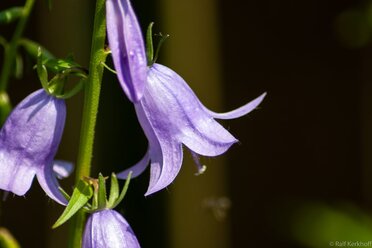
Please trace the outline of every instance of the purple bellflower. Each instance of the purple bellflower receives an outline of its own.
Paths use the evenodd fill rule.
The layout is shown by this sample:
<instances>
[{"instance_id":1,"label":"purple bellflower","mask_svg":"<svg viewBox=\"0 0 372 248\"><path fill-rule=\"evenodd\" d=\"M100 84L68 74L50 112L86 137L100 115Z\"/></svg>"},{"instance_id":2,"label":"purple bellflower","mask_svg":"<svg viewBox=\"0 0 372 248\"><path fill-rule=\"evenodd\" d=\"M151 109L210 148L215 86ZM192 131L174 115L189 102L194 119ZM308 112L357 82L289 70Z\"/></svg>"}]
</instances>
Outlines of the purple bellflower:
<instances>
[{"instance_id":1,"label":"purple bellflower","mask_svg":"<svg viewBox=\"0 0 372 248\"><path fill-rule=\"evenodd\" d=\"M213 119L233 119L245 115L256 108L261 102L265 96L265 93L243 106L235 110L225 113L216 113L209 110L200 102L194 93L184 80L176 73L170 69L160 64L154 64L149 70L147 76L147 84L141 101L135 104L135 109L140 123L149 142L147 151L142 160L132 167L118 174L118 178L125 179L130 171L134 171L132 177L140 175L151 161L150 181L148 190L145 195L149 195L166 187L174 180L180 170L183 158L183 153L182 144L189 148L193 156L195 162L199 168L199 172L202 173L205 167L200 164L198 155L207 156L216 156L221 154L228 150L231 145L237 142L236 138L217 122Z\"/></svg>"},{"instance_id":2,"label":"purple bellflower","mask_svg":"<svg viewBox=\"0 0 372 248\"><path fill-rule=\"evenodd\" d=\"M140 248L139 243L133 231L125 219L118 213L114 210L109 209L105 209L94 213L90 216L86 224L82 244L82 248Z\"/></svg>"},{"instance_id":3,"label":"purple bellflower","mask_svg":"<svg viewBox=\"0 0 372 248\"><path fill-rule=\"evenodd\" d=\"M71 171L71 164L64 161L53 161L55 155L57 151L63 132L66 114L66 108L64 100L58 99L46 93L44 89L40 89L27 96L23 101L18 104L9 116L4 125L0 131L0 189L22 196L29 190L35 175L43 189L49 197L61 204L68 203L59 190L59 186L56 177L66 177Z\"/></svg>"},{"instance_id":4,"label":"purple bellflower","mask_svg":"<svg viewBox=\"0 0 372 248\"><path fill-rule=\"evenodd\" d=\"M120 84L129 99L133 102L138 102L142 96L146 81L147 62L141 30L134 12L129 0L107 0L106 3L107 31L109 46L111 50L114 64Z\"/></svg>"}]
</instances>

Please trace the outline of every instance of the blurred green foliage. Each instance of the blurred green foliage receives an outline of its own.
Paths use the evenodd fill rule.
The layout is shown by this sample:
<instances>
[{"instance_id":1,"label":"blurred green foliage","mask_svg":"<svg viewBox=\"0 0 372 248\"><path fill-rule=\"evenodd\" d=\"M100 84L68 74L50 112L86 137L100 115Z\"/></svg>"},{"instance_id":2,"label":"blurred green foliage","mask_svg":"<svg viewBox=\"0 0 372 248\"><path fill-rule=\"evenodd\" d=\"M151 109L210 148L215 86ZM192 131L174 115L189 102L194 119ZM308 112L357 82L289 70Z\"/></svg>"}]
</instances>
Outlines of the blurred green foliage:
<instances>
[{"instance_id":1,"label":"blurred green foliage","mask_svg":"<svg viewBox=\"0 0 372 248\"><path fill-rule=\"evenodd\" d=\"M335 246L344 247L356 247L361 246L365 247L372 246L372 219L371 217L354 206L348 205L344 205L336 207L331 207L324 204L316 203L310 203L298 208L294 216L292 223L292 234L295 239L307 247L316 248L322 248ZM367 246L369 241L371 244ZM363 242L358 245L358 242Z\"/></svg>"}]
</instances>

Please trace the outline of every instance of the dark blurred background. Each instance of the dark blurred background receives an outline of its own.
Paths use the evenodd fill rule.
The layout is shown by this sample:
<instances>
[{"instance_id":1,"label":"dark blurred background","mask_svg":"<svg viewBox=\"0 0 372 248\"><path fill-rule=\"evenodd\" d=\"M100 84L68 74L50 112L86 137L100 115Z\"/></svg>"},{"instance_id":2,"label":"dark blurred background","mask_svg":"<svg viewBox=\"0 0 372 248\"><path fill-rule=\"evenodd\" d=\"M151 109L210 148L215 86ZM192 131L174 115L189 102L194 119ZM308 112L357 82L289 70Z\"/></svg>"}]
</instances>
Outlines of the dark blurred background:
<instances>
[{"instance_id":1,"label":"dark blurred background","mask_svg":"<svg viewBox=\"0 0 372 248\"><path fill-rule=\"evenodd\" d=\"M168 189L148 197L143 196L147 188L149 171L131 183L128 195L118 209L131 224L143 247L207 248L244 247L332 247L343 241L372 241L372 182L372 69L372 1L322 0L295 1L191 0L187 1L165 0L157 1L131 0L144 30L150 21L155 21L154 31L171 34L161 50L159 61L179 73L190 85L205 105L216 111L227 111L242 105L266 91L268 95L259 108L248 115L237 120L224 121L223 125L241 141L224 155L216 158L201 158L208 168L205 174L195 177L195 168L186 149L184 165L179 176ZM146 140L138 124L133 108L122 91L114 75L105 71L95 145L93 177L101 171L106 175L130 166L140 159L146 150ZM90 40L93 17L94 1L82 0L53 1L53 7L50 12L45 1L38 0L24 36L38 41L58 57L65 57L71 53L80 64L88 67ZM24 247L66 247L67 224L54 231L50 228L63 209L49 200L36 182L24 198L10 196L1 205L0 223L11 231ZM83 93L68 101L68 119L58 158L76 161ZM32 60L26 58L23 79L11 79L9 94L14 105L39 86ZM9 38L14 30L14 24L0 27L0 35ZM15 5L22 5L24 1L4 1L0 2L0 9ZM70 191L74 181L70 178L61 184Z\"/></svg>"}]
</instances>

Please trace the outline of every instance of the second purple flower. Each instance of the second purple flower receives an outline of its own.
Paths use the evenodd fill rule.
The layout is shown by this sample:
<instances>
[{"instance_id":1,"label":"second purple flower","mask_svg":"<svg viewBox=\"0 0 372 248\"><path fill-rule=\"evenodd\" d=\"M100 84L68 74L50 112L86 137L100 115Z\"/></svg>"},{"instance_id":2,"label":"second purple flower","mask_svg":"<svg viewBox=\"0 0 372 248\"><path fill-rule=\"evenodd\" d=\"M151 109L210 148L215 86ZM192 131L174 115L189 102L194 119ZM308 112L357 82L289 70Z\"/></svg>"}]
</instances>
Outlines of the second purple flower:
<instances>
[{"instance_id":1,"label":"second purple flower","mask_svg":"<svg viewBox=\"0 0 372 248\"><path fill-rule=\"evenodd\" d=\"M43 88L31 94L22 101L12 112L6 121L0 132L0 189L11 192L18 195L23 195L29 190L35 174L41 186L49 197L61 204L67 204L66 200L57 187L59 187L54 169L61 174L65 173L63 168L71 165L63 161L55 162L54 157L57 151L63 132L66 114L66 108L64 100L58 99L46 93Z\"/></svg>"}]
</instances>

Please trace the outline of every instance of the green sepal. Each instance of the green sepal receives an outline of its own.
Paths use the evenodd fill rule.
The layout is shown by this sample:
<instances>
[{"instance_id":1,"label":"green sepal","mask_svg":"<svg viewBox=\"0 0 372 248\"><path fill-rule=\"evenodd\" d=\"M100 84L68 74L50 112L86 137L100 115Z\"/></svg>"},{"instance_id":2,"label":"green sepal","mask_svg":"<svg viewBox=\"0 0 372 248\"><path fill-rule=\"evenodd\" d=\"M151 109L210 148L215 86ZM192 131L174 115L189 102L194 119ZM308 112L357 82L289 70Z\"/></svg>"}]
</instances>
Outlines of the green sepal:
<instances>
[{"instance_id":1,"label":"green sepal","mask_svg":"<svg viewBox=\"0 0 372 248\"><path fill-rule=\"evenodd\" d=\"M67 92L63 93L64 94L55 95L56 98L63 99L68 99L72 97L78 93L82 90L85 84L86 80L86 78L80 80L72 89Z\"/></svg>"},{"instance_id":2,"label":"green sepal","mask_svg":"<svg viewBox=\"0 0 372 248\"><path fill-rule=\"evenodd\" d=\"M44 64L43 65L43 60L42 51L41 47L38 48L37 63L37 73L42 86L48 93L50 93L48 85L48 73L46 68Z\"/></svg>"},{"instance_id":3,"label":"green sepal","mask_svg":"<svg viewBox=\"0 0 372 248\"><path fill-rule=\"evenodd\" d=\"M110 209L114 204L118 198L119 196L119 186L117 178L115 173L112 173L111 178L110 192L109 197L108 204L107 204Z\"/></svg>"},{"instance_id":4,"label":"green sepal","mask_svg":"<svg viewBox=\"0 0 372 248\"><path fill-rule=\"evenodd\" d=\"M151 66L153 63L154 52L153 45L153 41L152 28L154 24L154 22L151 22L148 27L147 29L146 38L146 52L147 62L148 66Z\"/></svg>"},{"instance_id":5,"label":"green sepal","mask_svg":"<svg viewBox=\"0 0 372 248\"><path fill-rule=\"evenodd\" d=\"M167 38L169 38L169 34L162 35L164 34L160 33L159 32L160 39L158 44L157 47L154 57L152 64L154 64L157 60L160 49L162 45Z\"/></svg>"},{"instance_id":6,"label":"green sepal","mask_svg":"<svg viewBox=\"0 0 372 248\"><path fill-rule=\"evenodd\" d=\"M57 74L49 81L48 86L48 92L54 96L61 95L63 94L64 87L66 80L67 82L67 78L65 75L61 74Z\"/></svg>"},{"instance_id":7,"label":"green sepal","mask_svg":"<svg viewBox=\"0 0 372 248\"><path fill-rule=\"evenodd\" d=\"M0 12L0 24L7 24L17 20L23 15L23 7L16 6L18 7L12 7L8 9L4 10Z\"/></svg>"},{"instance_id":8,"label":"green sepal","mask_svg":"<svg viewBox=\"0 0 372 248\"><path fill-rule=\"evenodd\" d=\"M69 219L82 208L86 205L93 195L93 190L91 184L83 180L80 180L74 190L70 200L67 206L62 214L52 227L53 229L56 228L64 223Z\"/></svg>"},{"instance_id":9,"label":"green sepal","mask_svg":"<svg viewBox=\"0 0 372 248\"><path fill-rule=\"evenodd\" d=\"M106 186L105 179L101 173L99 173L98 182L98 209L102 209L106 208L107 199L106 194Z\"/></svg>"},{"instance_id":10,"label":"green sepal","mask_svg":"<svg viewBox=\"0 0 372 248\"><path fill-rule=\"evenodd\" d=\"M133 172L130 172L127 177L126 182L125 180L125 184L118 199L117 199L111 207L111 208L115 208L124 198L128 189L132 173Z\"/></svg>"},{"instance_id":11,"label":"green sepal","mask_svg":"<svg viewBox=\"0 0 372 248\"><path fill-rule=\"evenodd\" d=\"M17 241L6 228L0 227L0 247L3 248L20 248L20 246L18 242Z\"/></svg>"}]
</instances>

